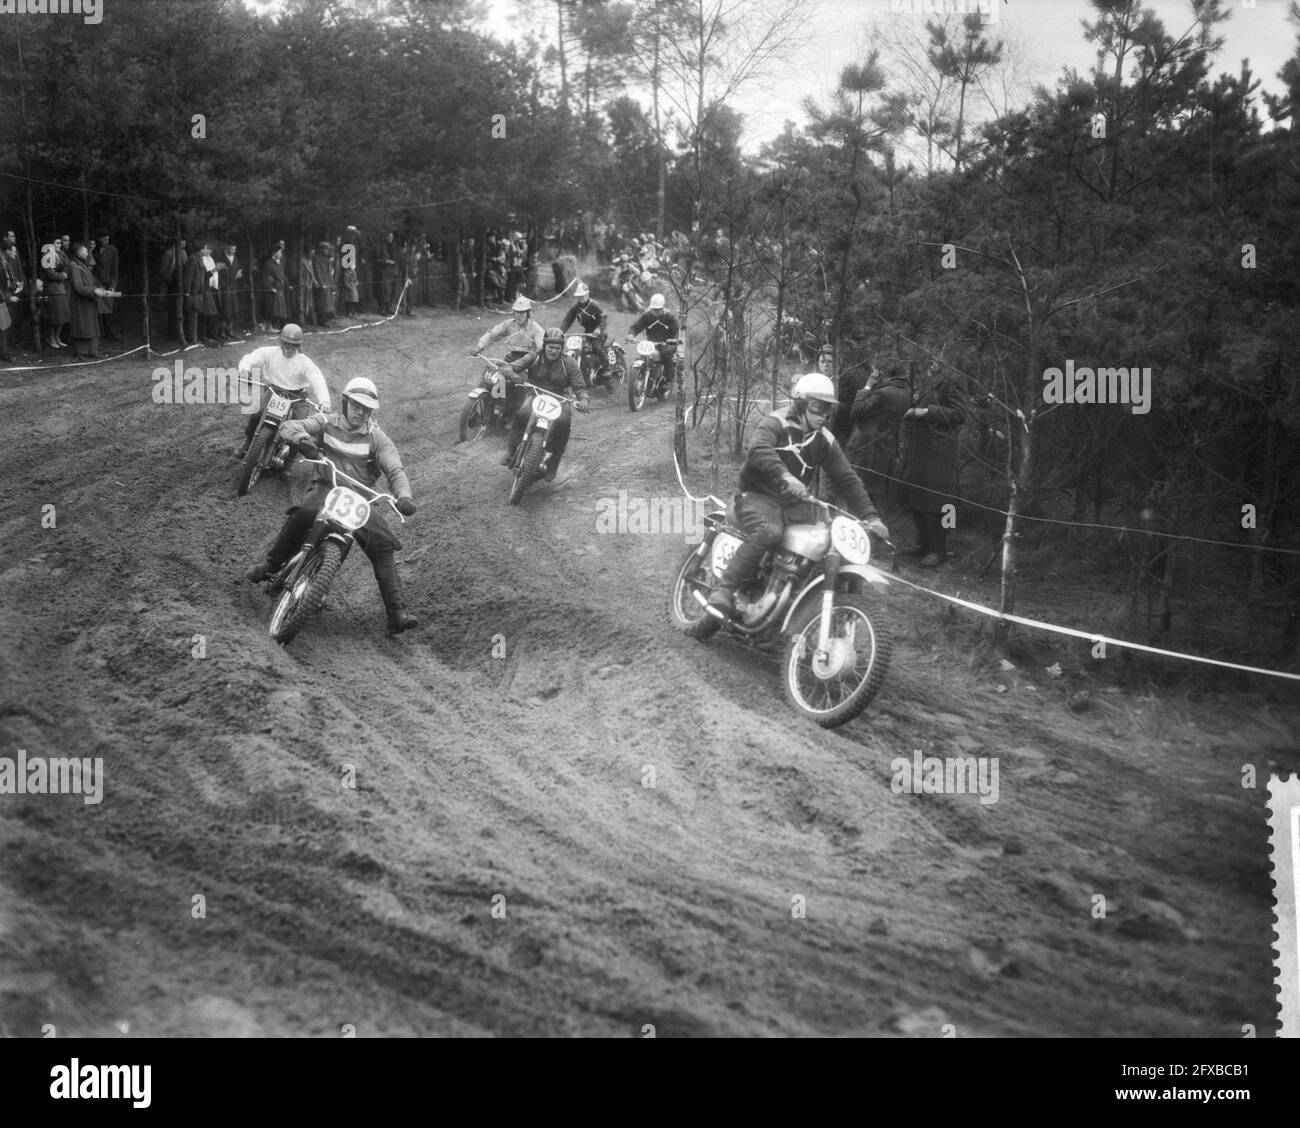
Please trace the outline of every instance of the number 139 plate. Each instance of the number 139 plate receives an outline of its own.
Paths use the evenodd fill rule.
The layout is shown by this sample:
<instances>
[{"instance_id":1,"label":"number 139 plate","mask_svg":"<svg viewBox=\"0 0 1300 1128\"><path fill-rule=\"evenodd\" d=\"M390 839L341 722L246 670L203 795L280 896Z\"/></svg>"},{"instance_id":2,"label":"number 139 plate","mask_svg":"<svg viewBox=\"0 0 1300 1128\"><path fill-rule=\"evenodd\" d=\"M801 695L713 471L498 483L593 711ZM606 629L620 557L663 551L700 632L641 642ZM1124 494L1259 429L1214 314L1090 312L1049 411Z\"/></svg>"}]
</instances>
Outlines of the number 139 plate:
<instances>
[{"instance_id":1,"label":"number 139 plate","mask_svg":"<svg viewBox=\"0 0 1300 1128\"><path fill-rule=\"evenodd\" d=\"M322 508L322 514L329 519L336 522L349 530L354 530L366 524L370 514L370 504L355 491L342 487L334 487L329 493Z\"/></svg>"}]
</instances>

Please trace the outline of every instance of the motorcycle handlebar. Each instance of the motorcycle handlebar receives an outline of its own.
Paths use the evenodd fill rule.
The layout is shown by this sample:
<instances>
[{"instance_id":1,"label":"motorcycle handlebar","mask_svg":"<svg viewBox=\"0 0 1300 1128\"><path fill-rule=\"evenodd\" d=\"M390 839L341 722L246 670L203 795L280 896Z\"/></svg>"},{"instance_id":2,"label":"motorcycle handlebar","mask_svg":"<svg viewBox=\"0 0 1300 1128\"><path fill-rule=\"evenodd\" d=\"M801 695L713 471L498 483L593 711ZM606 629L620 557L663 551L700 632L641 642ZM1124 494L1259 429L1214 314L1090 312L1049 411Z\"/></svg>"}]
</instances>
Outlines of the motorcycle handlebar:
<instances>
[{"instance_id":1,"label":"motorcycle handlebar","mask_svg":"<svg viewBox=\"0 0 1300 1128\"><path fill-rule=\"evenodd\" d=\"M579 401L556 392L550 389L537 386L527 381L521 381L520 386L530 388L537 392L565 402L571 403L576 405Z\"/></svg>"},{"instance_id":2,"label":"motorcycle handlebar","mask_svg":"<svg viewBox=\"0 0 1300 1128\"><path fill-rule=\"evenodd\" d=\"M251 384L268 388L274 392L293 399L304 401L318 411L327 411L328 409L310 398L304 390L294 389L287 389L259 379L255 379L250 371L240 373L241 380L246 379Z\"/></svg>"},{"instance_id":3,"label":"motorcycle handlebar","mask_svg":"<svg viewBox=\"0 0 1300 1128\"><path fill-rule=\"evenodd\" d=\"M345 478L347 482L368 494L371 501L387 502L404 524L405 519L396 507L396 498L390 494L376 491L339 469L331 460L322 458L314 459L300 456L302 462L306 464L315 464L327 466L331 473L332 485L337 486L339 477Z\"/></svg>"}]
</instances>

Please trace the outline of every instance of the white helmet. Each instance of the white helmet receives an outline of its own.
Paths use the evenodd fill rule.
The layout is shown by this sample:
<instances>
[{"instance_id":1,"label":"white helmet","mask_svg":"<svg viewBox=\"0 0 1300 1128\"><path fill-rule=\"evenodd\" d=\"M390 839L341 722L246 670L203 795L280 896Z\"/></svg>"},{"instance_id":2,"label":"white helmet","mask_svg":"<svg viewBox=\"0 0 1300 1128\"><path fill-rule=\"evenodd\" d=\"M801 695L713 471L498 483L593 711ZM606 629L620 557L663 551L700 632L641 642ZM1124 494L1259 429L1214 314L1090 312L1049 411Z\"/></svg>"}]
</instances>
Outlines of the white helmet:
<instances>
[{"instance_id":1,"label":"white helmet","mask_svg":"<svg viewBox=\"0 0 1300 1128\"><path fill-rule=\"evenodd\" d=\"M584 283L579 282L574 291L574 298L580 300L589 297L590 293L589 287Z\"/></svg>"},{"instance_id":2,"label":"white helmet","mask_svg":"<svg viewBox=\"0 0 1300 1128\"><path fill-rule=\"evenodd\" d=\"M531 300L521 294L516 299L511 308L513 312L527 312L531 310L532 305Z\"/></svg>"},{"instance_id":3,"label":"white helmet","mask_svg":"<svg viewBox=\"0 0 1300 1128\"><path fill-rule=\"evenodd\" d=\"M376 386L370 379L363 377L356 377L349 381L343 391L343 398L352 400L360 405L374 410L378 408L379 402Z\"/></svg>"},{"instance_id":4,"label":"white helmet","mask_svg":"<svg viewBox=\"0 0 1300 1128\"><path fill-rule=\"evenodd\" d=\"M819 372L813 372L802 375L792 388L792 399L796 402L811 400L837 405L838 401L833 384L829 377Z\"/></svg>"},{"instance_id":5,"label":"white helmet","mask_svg":"<svg viewBox=\"0 0 1300 1128\"><path fill-rule=\"evenodd\" d=\"M653 310L659 310L665 308L665 296L661 293L656 293L651 296L649 303L649 308Z\"/></svg>"}]
</instances>

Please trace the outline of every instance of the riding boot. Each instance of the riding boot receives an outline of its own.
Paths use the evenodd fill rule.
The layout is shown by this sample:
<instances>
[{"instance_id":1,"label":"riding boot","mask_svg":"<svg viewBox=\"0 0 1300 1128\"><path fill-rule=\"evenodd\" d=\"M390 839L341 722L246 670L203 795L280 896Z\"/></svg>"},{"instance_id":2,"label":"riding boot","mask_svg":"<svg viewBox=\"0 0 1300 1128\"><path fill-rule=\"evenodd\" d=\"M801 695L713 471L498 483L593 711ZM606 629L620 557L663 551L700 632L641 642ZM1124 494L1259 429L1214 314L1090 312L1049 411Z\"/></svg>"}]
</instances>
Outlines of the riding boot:
<instances>
[{"instance_id":1,"label":"riding boot","mask_svg":"<svg viewBox=\"0 0 1300 1128\"><path fill-rule=\"evenodd\" d=\"M729 562L718 585L711 594L707 605L729 619L734 609L734 598L736 590L754 577L766 550L747 539L739 546Z\"/></svg>"},{"instance_id":2,"label":"riding boot","mask_svg":"<svg viewBox=\"0 0 1300 1128\"><path fill-rule=\"evenodd\" d=\"M419 626L419 619L405 611L403 599L403 588L391 551L371 558L376 579L387 613L388 634L394 635Z\"/></svg>"}]
</instances>

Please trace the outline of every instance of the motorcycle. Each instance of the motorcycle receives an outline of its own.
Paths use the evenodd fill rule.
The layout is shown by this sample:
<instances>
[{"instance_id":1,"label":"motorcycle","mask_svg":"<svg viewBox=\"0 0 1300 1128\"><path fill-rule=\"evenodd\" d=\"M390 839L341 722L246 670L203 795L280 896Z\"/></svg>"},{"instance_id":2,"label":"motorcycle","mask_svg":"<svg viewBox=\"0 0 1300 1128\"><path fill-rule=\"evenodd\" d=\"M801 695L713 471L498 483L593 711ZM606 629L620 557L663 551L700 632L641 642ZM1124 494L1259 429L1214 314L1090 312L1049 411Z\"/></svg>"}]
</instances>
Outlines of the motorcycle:
<instances>
[{"instance_id":1,"label":"motorcycle","mask_svg":"<svg viewBox=\"0 0 1300 1128\"><path fill-rule=\"evenodd\" d=\"M522 386L533 390L529 418L510 465L513 475L508 504L517 505L530 485L541 477L548 468L552 456L551 443L552 426L562 413L562 403L573 401L552 391L525 382Z\"/></svg>"},{"instance_id":2,"label":"motorcycle","mask_svg":"<svg viewBox=\"0 0 1300 1128\"><path fill-rule=\"evenodd\" d=\"M641 272L628 258L620 264L615 264L613 283L617 305L620 311L639 313L646 302L645 292L641 287L650 283L652 276L647 272Z\"/></svg>"},{"instance_id":3,"label":"motorcycle","mask_svg":"<svg viewBox=\"0 0 1300 1128\"><path fill-rule=\"evenodd\" d=\"M783 680L786 699L795 710L824 728L839 727L858 715L876 695L887 673L892 644L882 624L881 600L888 589L884 575L871 565L871 536L857 520L831 512L832 505L810 499L817 520L812 524L787 524L780 546L765 554L756 579L736 592L734 614L726 621L706 607L707 599L743 538L720 500L711 498L718 506L704 518L706 529L701 543L686 556L674 580L669 603L670 618L677 631L702 641L724 629L731 635L768 651L783 650Z\"/></svg>"},{"instance_id":4,"label":"motorcycle","mask_svg":"<svg viewBox=\"0 0 1300 1128\"><path fill-rule=\"evenodd\" d=\"M293 445L279 437L279 429L282 423L289 418L295 401L305 401L318 411L323 409L302 392L282 389L267 384L271 393L258 421L258 425L243 457L240 474L236 487L236 496L244 497L264 472L283 472L297 455Z\"/></svg>"},{"instance_id":5,"label":"motorcycle","mask_svg":"<svg viewBox=\"0 0 1300 1128\"><path fill-rule=\"evenodd\" d=\"M503 432L510 420L509 399L509 385L504 372L505 363L491 358L483 358L488 362L478 386L469 392L468 399L461 412L459 424L459 442L473 442L480 438L490 429L499 432Z\"/></svg>"},{"instance_id":6,"label":"motorcycle","mask_svg":"<svg viewBox=\"0 0 1300 1128\"><path fill-rule=\"evenodd\" d=\"M269 579L268 593L279 598L273 611L269 631L271 639L283 645L291 641L306 621L320 608L355 541L356 531L366 525L375 502L387 502L404 524L393 496L375 491L340 470L328 459L303 459L303 464L323 465L330 468L332 488L299 551ZM345 479L348 485L339 485L339 478Z\"/></svg>"},{"instance_id":7,"label":"motorcycle","mask_svg":"<svg viewBox=\"0 0 1300 1128\"><path fill-rule=\"evenodd\" d=\"M676 348L681 342L679 337L661 342L643 340L637 343L637 360L633 362L627 385L628 403L631 411L636 412L644 405L647 398L652 395L662 403L674 383L665 357L674 355ZM665 354L670 345L673 350Z\"/></svg>"},{"instance_id":8,"label":"motorcycle","mask_svg":"<svg viewBox=\"0 0 1300 1128\"><path fill-rule=\"evenodd\" d=\"M614 384L626 376L626 361L621 345L611 340L603 355L597 344L601 335L593 333L573 334L566 338L565 354L579 361L586 386L590 389L602 384L611 391Z\"/></svg>"}]
</instances>

